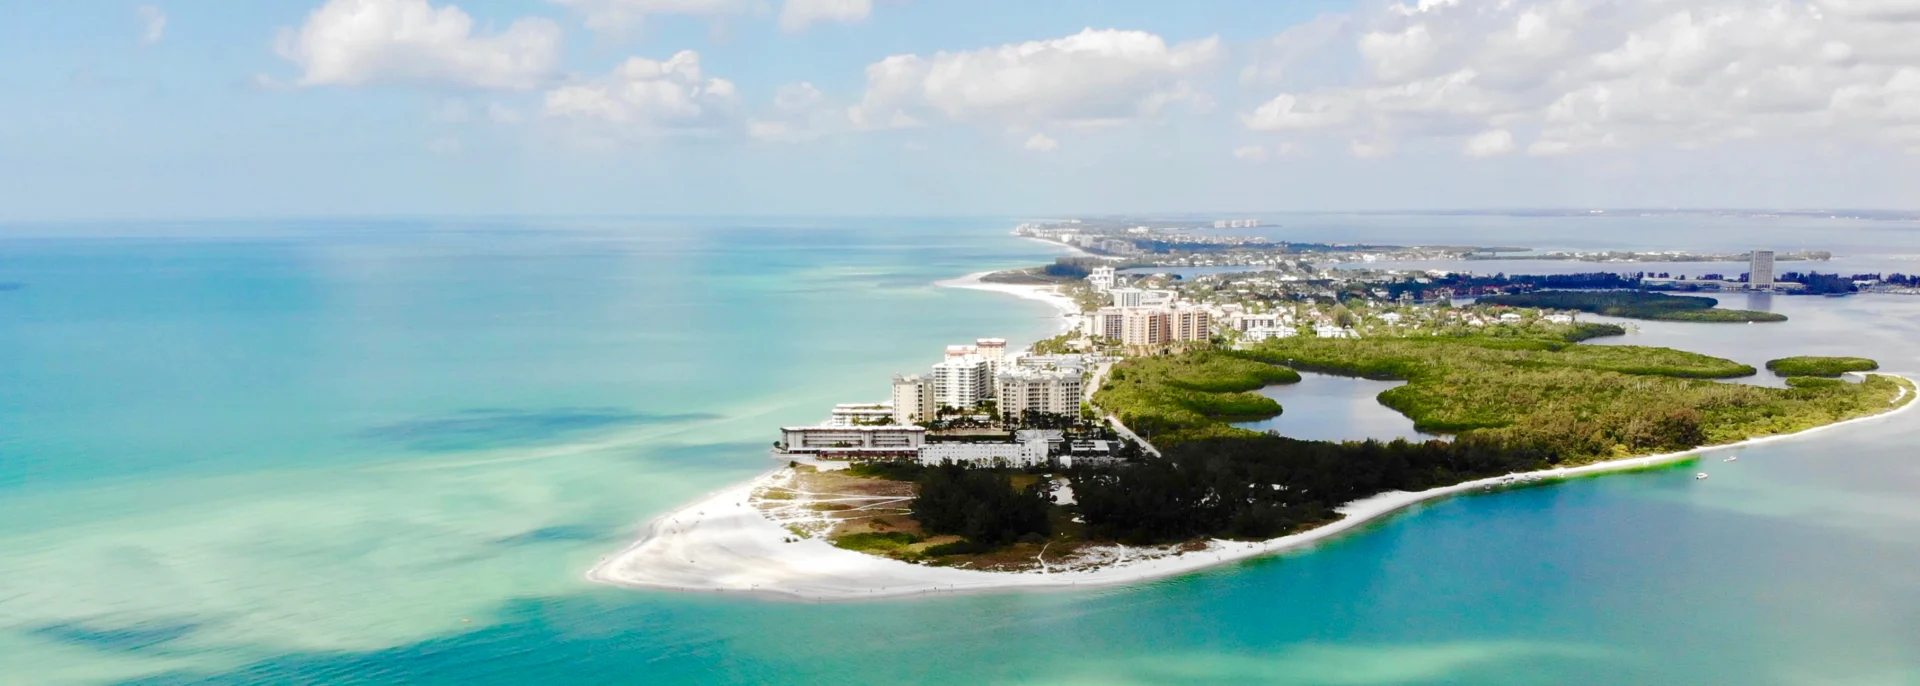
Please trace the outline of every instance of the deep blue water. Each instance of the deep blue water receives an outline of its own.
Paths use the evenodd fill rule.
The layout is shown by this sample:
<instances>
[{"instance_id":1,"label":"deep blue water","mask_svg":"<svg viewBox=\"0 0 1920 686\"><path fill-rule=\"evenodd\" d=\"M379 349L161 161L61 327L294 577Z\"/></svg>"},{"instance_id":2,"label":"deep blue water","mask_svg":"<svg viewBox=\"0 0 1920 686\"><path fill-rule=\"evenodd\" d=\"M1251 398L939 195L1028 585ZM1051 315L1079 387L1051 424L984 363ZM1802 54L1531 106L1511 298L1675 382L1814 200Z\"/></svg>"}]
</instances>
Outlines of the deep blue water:
<instances>
[{"instance_id":1,"label":"deep blue water","mask_svg":"<svg viewBox=\"0 0 1920 686\"><path fill-rule=\"evenodd\" d=\"M23 285L0 294L0 683L669 683L1892 684L1920 682L1920 461L1920 413L1740 451L1741 457L1433 503L1313 549L1129 588L819 605L614 589L587 584L580 574L654 514L765 469L772 426L817 419L830 403L884 398L887 375L932 363L942 344L990 334L1028 341L1052 328L1045 307L989 293L933 288L935 279L1049 259L1048 247L1004 235L1014 220L621 220L607 219L0 226L0 281ZM1920 297L1774 298L1792 322L1765 326L1646 323L1624 342L1680 347L1749 361L1783 351L1868 354L1893 371L1920 374ZM1445 236L1414 218L1334 218L1302 235ZM1531 230L1546 248L1589 239L1558 219L1503 219L1497 243ZM1867 233L1893 255L1915 234ZM1690 241L1716 250L1747 238L1712 234Z\"/></svg>"}]
</instances>

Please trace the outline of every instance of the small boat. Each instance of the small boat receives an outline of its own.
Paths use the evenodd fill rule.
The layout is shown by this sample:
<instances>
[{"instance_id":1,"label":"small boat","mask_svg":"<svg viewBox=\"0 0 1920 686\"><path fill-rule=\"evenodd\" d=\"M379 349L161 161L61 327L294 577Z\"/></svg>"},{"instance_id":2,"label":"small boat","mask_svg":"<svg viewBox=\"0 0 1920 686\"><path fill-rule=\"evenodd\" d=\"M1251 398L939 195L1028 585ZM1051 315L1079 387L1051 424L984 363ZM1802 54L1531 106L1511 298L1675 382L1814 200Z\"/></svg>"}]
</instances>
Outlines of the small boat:
<instances>
[{"instance_id":1,"label":"small boat","mask_svg":"<svg viewBox=\"0 0 1920 686\"><path fill-rule=\"evenodd\" d=\"M1695 475L1695 480L1703 480L1708 478L1710 476L1704 472L1700 472Z\"/></svg>"},{"instance_id":2,"label":"small boat","mask_svg":"<svg viewBox=\"0 0 1920 686\"><path fill-rule=\"evenodd\" d=\"M1732 462L1738 459L1738 455L1733 455L1725 458L1722 462Z\"/></svg>"}]
</instances>

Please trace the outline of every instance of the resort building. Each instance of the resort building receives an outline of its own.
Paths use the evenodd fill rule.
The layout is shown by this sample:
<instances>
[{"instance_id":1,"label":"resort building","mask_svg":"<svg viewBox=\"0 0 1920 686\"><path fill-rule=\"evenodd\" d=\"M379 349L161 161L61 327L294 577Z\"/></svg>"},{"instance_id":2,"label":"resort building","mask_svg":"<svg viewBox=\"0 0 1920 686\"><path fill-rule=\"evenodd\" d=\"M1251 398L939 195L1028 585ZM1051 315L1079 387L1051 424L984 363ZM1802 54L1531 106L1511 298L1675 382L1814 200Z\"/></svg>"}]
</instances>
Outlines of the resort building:
<instances>
[{"instance_id":1,"label":"resort building","mask_svg":"<svg viewBox=\"0 0 1920 686\"><path fill-rule=\"evenodd\" d=\"M1113 299L1113 306L1122 308L1162 307L1171 305L1177 298L1177 292L1168 290L1146 290L1134 288L1113 288L1109 292Z\"/></svg>"},{"instance_id":2,"label":"resort building","mask_svg":"<svg viewBox=\"0 0 1920 686\"><path fill-rule=\"evenodd\" d=\"M1163 309L1127 309L1123 311L1120 341L1128 346L1154 346L1169 342L1172 338L1172 311Z\"/></svg>"},{"instance_id":3,"label":"resort building","mask_svg":"<svg viewBox=\"0 0 1920 686\"><path fill-rule=\"evenodd\" d=\"M780 449L790 453L831 454L849 456L871 456L901 454L917 454L925 442L926 429L921 426L817 426L783 427Z\"/></svg>"},{"instance_id":4,"label":"resort building","mask_svg":"<svg viewBox=\"0 0 1920 686\"><path fill-rule=\"evenodd\" d=\"M1298 334L1298 330L1292 326L1279 326L1275 327L1253 327L1243 330L1243 340L1250 341L1261 341L1276 338L1285 338L1292 337Z\"/></svg>"},{"instance_id":5,"label":"resort building","mask_svg":"<svg viewBox=\"0 0 1920 686\"><path fill-rule=\"evenodd\" d=\"M894 375L892 386L892 415L896 424L907 425L934 419L938 405L931 378L918 375Z\"/></svg>"},{"instance_id":6,"label":"resort building","mask_svg":"<svg viewBox=\"0 0 1920 686\"><path fill-rule=\"evenodd\" d=\"M931 368L935 402L941 406L970 410L993 397L993 377L991 365L987 359L978 355L966 355L958 357L950 357Z\"/></svg>"},{"instance_id":7,"label":"resort building","mask_svg":"<svg viewBox=\"0 0 1920 686\"><path fill-rule=\"evenodd\" d=\"M1052 445L1058 440L1057 436L1043 432L1023 432L1017 436L1018 440L1011 442L982 442L964 441L924 443L918 451L918 460L924 464L937 464L944 461L952 461L958 463L980 463L1019 467L1044 465L1048 463Z\"/></svg>"},{"instance_id":8,"label":"resort building","mask_svg":"<svg viewBox=\"0 0 1920 686\"><path fill-rule=\"evenodd\" d=\"M1211 339L1211 313L1203 308L1175 308L1171 315L1171 329L1172 339L1178 341L1205 341Z\"/></svg>"},{"instance_id":9,"label":"resort building","mask_svg":"<svg viewBox=\"0 0 1920 686\"><path fill-rule=\"evenodd\" d=\"M997 375L998 410L1003 414L1018 417L1029 411L1078 416L1084 388L1080 371L1057 371L1017 368Z\"/></svg>"},{"instance_id":10,"label":"resort building","mask_svg":"<svg viewBox=\"0 0 1920 686\"><path fill-rule=\"evenodd\" d=\"M1748 286L1753 289L1762 290L1770 290L1774 287L1775 277L1774 271L1775 265L1775 252L1770 250L1753 250L1751 258Z\"/></svg>"},{"instance_id":11,"label":"resort building","mask_svg":"<svg viewBox=\"0 0 1920 686\"><path fill-rule=\"evenodd\" d=\"M1125 312L1119 308L1109 307L1100 309L1086 315L1083 320L1083 332L1090 337L1112 340L1119 340L1123 337L1124 329Z\"/></svg>"},{"instance_id":12,"label":"resort building","mask_svg":"<svg viewBox=\"0 0 1920 686\"><path fill-rule=\"evenodd\" d=\"M975 347L977 354L988 361L991 374L998 374L1006 358L1007 340L1000 338L982 338L976 340Z\"/></svg>"},{"instance_id":13,"label":"resort building","mask_svg":"<svg viewBox=\"0 0 1920 686\"><path fill-rule=\"evenodd\" d=\"M1117 278L1115 269L1109 265L1092 268L1087 280L1092 287L1099 291L1106 291L1115 287Z\"/></svg>"},{"instance_id":14,"label":"resort building","mask_svg":"<svg viewBox=\"0 0 1920 686\"><path fill-rule=\"evenodd\" d=\"M835 427L877 425L884 424L893 419L894 415L893 407L885 404L838 404L833 409L826 425Z\"/></svg>"}]
</instances>

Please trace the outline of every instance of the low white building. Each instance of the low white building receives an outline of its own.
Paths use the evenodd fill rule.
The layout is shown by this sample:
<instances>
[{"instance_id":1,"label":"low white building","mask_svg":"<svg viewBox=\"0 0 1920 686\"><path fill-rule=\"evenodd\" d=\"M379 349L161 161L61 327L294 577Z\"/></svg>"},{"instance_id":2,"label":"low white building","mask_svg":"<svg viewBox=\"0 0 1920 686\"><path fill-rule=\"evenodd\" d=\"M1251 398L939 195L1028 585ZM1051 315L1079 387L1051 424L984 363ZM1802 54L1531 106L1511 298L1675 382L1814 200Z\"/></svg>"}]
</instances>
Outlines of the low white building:
<instances>
[{"instance_id":1,"label":"low white building","mask_svg":"<svg viewBox=\"0 0 1920 686\"><path fill-rule=\"evenodd\" d=\"M1314 332L1317 337L1326 338L1358 338L1353 330L1349 328L1345 328L1329 324L1319 324L1314 327Z\"/></svg>"},{"instance_id":2,"label":"low white building","mask_svg":"<svg viewBox=\"0 0 1920 686\"><path fill-rule=\"evenodd\" d=\"M944 461L1017 467L1046 465L1049 460L1049 440L1043 436L1022 436L1026 440L1015 442L938 441L925 443L919 448L918 459L922 464L938 464Z\"/></svg>"},{"instance_id":3,"label":"low white building","mask_svg":"<svg viewBox=\"0 0 1920 686\"><path fill-rule=\"evenodd\" d=\"M889 425L885 426L817 426L783 427L780 448L786 452L835 455L848 457L917 454L925 442L926 429L918 426Z\"/></svg>"},{"instance_id":4,"label":"low white building","mask_svg":"<svg viewBox=\"0 0 1920 686\"><path fill-rule=\"evenodd\" d=\"M1277 338L1288 338L1298 335L1297 328L1290 326L1278 326L1274 327L1257 327L1246 329L1243 336L1243 340L1254 341L1259 341Z\"/></svg>"}]
</instances>

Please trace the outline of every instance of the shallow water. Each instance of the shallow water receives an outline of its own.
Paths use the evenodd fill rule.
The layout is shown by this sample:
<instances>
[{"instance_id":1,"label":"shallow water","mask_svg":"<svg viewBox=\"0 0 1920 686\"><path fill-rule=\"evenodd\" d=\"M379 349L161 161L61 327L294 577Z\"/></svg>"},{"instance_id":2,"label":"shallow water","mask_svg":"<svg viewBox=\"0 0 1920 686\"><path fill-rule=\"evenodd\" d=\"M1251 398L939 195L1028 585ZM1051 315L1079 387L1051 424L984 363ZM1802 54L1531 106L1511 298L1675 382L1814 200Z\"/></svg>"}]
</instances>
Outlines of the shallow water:
<instances>
[{"instance_id":1,"label":"shallow water","mask_svg":"<svg viewBox=\"0 0 1920 686\"><path fill-rule=\"evenodd\" d=\"M1400 381L1385 381L1303 372L1299 383L1268 386L1258 392L1282 404L1282 415L1259 421L1237 423L1233 426L1260 431L1274 431L1284 436L1305 440L1346 441L1371 439L1385 441L1401 439L1415 442L1445 438L1416 431L1411 419L1379 403L1377 397L1381 393L1404 384Z\"/></svg>"},{"instance_id":2,"label":"shallow water","mask_svg":"<svg viewBox=\"0 0 1920 686\"><path fill-rule=\"evenodd\" d=\"M1027 340L1051 329L1047 307L996 294L929 287L938 278L1047 259L1047 247L1004 235L1012 220L648 220L37 226L0 227L0 281L26 284L0 296L0 683L1251 683L1320 684L1914 683L1920 675L1920 582L1910 571L1920 554L1920 412L1674 467L1436 502L1307 551L1127 588L819 605L614 589L586 584L581 573L653 515L769 467L764 448L777 424L816 420L832 402L884 398L886 375L934 362L941 344L989 333ZM1622 342L1680 347L1757 364L1784 354L1860 354L1920 376L1920 297L1775 298L1792 321L1777 325L1643 323ZM1543 244L1585 240L1585 229L1533 219ZM1390 236L1412 220L1391 219L1355 231ZM1709 248L1746 239L1701 237Z\"/></svg>"}]
</instances>

